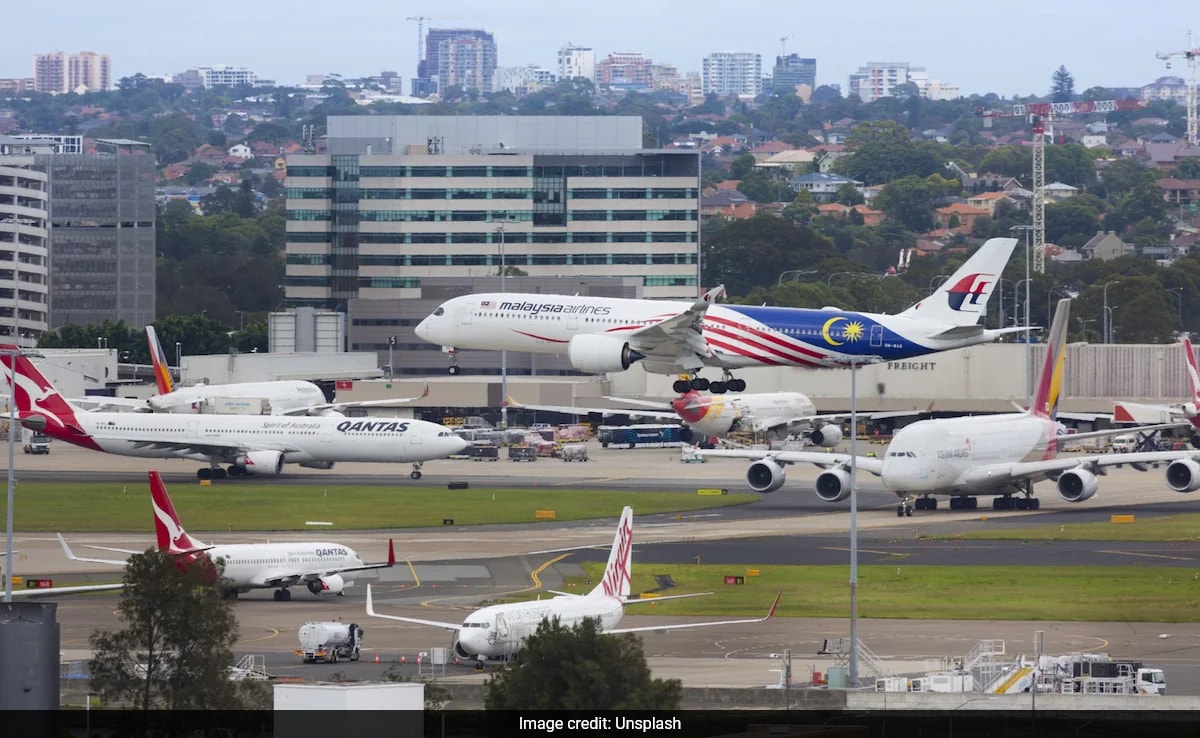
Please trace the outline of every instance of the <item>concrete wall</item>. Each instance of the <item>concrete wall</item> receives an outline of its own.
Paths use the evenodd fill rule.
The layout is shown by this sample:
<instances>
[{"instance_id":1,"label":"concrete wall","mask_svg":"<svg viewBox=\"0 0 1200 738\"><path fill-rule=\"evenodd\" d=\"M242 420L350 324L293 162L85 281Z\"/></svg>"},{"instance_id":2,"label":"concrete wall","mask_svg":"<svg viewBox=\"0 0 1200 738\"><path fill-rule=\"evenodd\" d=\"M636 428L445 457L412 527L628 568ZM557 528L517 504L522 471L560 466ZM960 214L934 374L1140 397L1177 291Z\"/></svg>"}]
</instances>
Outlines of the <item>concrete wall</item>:
<instances>
[{"instance_id":1,"label":"concrete wall","mask_svg":"<svg viewBox=\"0 0 1200 738\"><path fill-rule=\"evenodd\" d=\"M236 383L293 379L305 380L380 377L381 373L374 353L296 353L292 354L242 353L188 356L182 356L182 385L188 385L203 381L208 384Z\"/></svg>"}]
</instances>

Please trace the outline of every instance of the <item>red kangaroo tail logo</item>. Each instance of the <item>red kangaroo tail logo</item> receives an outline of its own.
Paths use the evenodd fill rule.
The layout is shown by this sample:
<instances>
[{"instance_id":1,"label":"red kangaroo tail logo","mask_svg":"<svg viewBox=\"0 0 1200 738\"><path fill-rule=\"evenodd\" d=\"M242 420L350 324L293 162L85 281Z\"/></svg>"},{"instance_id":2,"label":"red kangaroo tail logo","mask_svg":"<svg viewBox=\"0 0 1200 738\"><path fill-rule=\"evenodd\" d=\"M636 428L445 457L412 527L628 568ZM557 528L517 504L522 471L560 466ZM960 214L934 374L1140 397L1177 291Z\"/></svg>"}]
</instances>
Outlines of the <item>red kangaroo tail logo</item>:
<instances>
[{"instance_id":1,"label":"red kangaroo tail logo","mask_svg":"<svg viewBox=\"0 0 1200 738\"><path fill-rule=\"evenodd\" d=\"M63 430L72 429L77 430L78 426L74 408L64 399L29 359L23 356L16 356L16 408L23 418L29 415L41 415L47 419L47 434L54 435L55 426ZM3 361L8 377L12 376L13 356L5 355ZM18 347L10 345L0 345L0 349L18 351Z\"/></svg>"},{"instance_id":2,"label":"red kangaroo tail logo","mask_svg":"<svg viewBox=\"0 0 1200 738\"><path fill-rule=\"evenodd\" d=\"M1198 369L1194 350L1189 338L1184 338L1182 341L1188 368L1188 376L1191 393L1191 402L1200 406L1200 369Z\"/></svg>"},{"instance_id":3,"label":"red kangaroo tail logo","mask_svg":"<svg viewBox=\"0 0 1200 738\"><path fill-rule=\"evenodd\" d=\"M149 477L158 548L173 554L182 553L201 548L205 545L191 538L184 529L179 519L169 495L158 471L149 471Z\"/></svg>"},{"instance_id":4,"label":"red kangaroo tail logo","mask_svg":"<svg viewBox=\"0 0 1200 738\"><path fill-rule=\"evenodd\" d=\"M632 543L632 507L625 507L622 513L602 581L591 593L624 599L630 592Z\"/></svg>"}]
</instances>

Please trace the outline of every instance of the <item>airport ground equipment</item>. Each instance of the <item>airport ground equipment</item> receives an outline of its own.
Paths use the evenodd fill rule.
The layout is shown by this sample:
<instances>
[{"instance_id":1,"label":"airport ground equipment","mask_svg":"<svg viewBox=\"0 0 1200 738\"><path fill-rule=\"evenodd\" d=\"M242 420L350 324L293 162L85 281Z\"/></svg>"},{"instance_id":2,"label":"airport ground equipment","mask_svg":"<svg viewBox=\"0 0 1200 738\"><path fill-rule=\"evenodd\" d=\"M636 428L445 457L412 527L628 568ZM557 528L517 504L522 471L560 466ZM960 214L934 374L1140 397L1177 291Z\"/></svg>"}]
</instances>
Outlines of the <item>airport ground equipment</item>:
<instances>
[{"instance_id":1,"label":"airport ground equipment","mask_svg":"<svg viewBox=\"0 0 1200 738\"><path fill-rule=\"evenodd\" d=\"M23 449L25 454L41 455L50 453L50 438L46 435L35 433L32 437L30 443L26 444Z\"/></svg>"},{"instance_id":2,"label":"airport ground equipment","mask_svg":"<svg viewBox=\"0 0 1200 738\"><path fill-rule=\"evenodd\" d=\"M304 663L335 663L342 659L358 662L363 638L363 628L353 623L348 625L335 621L307 622L299 628L300 647L294 651L296 655L302 657Z\"/></svg>"},{"instance_id":3,"label":"airport ground equipment","mask_svg":"<svg viewBox=\"0 0 1200 738\"><path fill-rule=\"evenodd\" d=\"M560 454L560 458L565 462L575 462L573 461L587 462L589 459L587 446L581 443L565 444L561 449Z\"/></svg>"}]
</instances>

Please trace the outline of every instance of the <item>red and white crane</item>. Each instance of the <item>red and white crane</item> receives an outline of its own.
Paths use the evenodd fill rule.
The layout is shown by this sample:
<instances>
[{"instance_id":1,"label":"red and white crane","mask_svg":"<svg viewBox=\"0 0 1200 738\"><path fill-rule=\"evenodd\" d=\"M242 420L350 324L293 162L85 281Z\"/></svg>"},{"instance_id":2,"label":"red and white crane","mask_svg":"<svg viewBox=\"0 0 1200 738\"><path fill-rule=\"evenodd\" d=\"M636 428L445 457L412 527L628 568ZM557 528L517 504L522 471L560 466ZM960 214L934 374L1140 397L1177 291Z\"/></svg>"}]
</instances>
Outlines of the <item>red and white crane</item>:
<instances>
[{"instance_id":1,"label":"red and white crane","mask_svg":"<svg viewBox=\"0 0 1200 738\"><path fill-rule=\"evenodd\" d=\"M1157 58L1166 60L1168 70L1170 66L1170 59L1177 57L1186 58L1189 72L1185 89L1185 101L1187 120L1187 130L1186 139L1189 146L1195 146L1198 142L1197 99L1197 60L1200 55L1200 50L1193 46L1192 31L1188 31L1188 48L1184 50L1168 52L1160 52L1156 54Z\"/></svg>"},{"instance_id":2,"label":"red and white crane","mask_svg":"<svg viewBox=\"0 0 1200 738\"><path fill-rule=\"evenodd\" d=\"M1032 247L1035 273L1045 273L1045 122L1075 114L1094 114L1136 110L1146 107L1147 102L1139 99L1124 99L1119 100L1089 101L1052 103L1024 103L1001 109L985 112L982 108L977 111L978 116L986 119L1000 117L1025 117L1030 124L1033 135L1032 158L1032 183L1033 199L1031 204L1033 241Z\"/></svg>"}]
</instances>

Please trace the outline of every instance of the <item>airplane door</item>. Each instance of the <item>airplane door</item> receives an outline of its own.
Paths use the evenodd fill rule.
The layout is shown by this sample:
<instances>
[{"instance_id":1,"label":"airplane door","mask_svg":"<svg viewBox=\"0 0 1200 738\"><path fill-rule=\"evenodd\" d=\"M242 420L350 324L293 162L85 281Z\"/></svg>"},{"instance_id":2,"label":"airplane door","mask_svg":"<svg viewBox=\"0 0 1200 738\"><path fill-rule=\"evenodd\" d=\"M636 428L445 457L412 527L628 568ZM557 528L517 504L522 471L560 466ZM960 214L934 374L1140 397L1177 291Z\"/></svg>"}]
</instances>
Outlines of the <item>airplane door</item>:
<instances>
[{"instance_id":1,"label":"airplane door","mask_svg":"<svg viewBox=\"0 0 1200 738\"><path fill-rule=\"evenodd\" d=\"M408 437L410 445L420 445L422 442L422 435L420 431L411 430L406 432L406 434Z\"/></svg>"},{"instance_id":2,"label":"airplane door","mask_svg":"<svg viewBox=\"0 0 1200 738\"><path fill-rule=\"evenodd\" d=\"M578 316L573 314L567 317L567 331L578 331Z\"/></svg>"},{"instance_id":3,"label":"airplane door","mask_svg":"<svg viewBox=\"0 0 1200 738\"><path fill-rule=\"evenodd\" d=\"M320 432L320 439L321 443L332 443L332 431L333 429L331 425L323 425L323 426Z\"/></svg>"},{"instance_id":4,"label":"airplane door","mask_svg":"<svg viewBox=\"0 0 1200 738\"><path fill-rule=\"evenodd\" d=\"M186 431L187 435L191 438L196 438L198 435L198 421L192 421L186 424Z\"/></svg>"},{"instance_id":5,"label":"airplane door","mask_svg":"<svg viewBox=\"0 0 1200 738\"><path fill-rule=\"evenodd\" d=\"M507 639L509 634L509 628L506 617L503 613L496 613L496 628L498 636L502 639Z\"/></svg>"},{"instance_id":6,"label":"airplane door","mask_svg":"<svg viewBox=\"0 0 1200 738\"><path fill-rule=\"evenodd\" d=\"M460 314L460 321L462 325L471 325L473 318L473 314L477 306L473 303L466 303L463 307Z\"/></svg>"},{"instance_id":7,"label":"airplane door","mask_svg":"<svg viewBox=\"0 0 1200 738\"><path fill-rule=\"evenodd\" d=\"M883 333L882 326L876 325L871 327L870 338L870 345L873 347L881 347L882 343Z\"/></svg>"}]
</instances>

